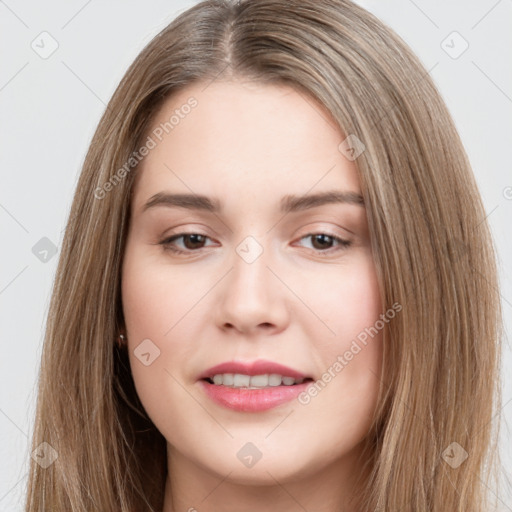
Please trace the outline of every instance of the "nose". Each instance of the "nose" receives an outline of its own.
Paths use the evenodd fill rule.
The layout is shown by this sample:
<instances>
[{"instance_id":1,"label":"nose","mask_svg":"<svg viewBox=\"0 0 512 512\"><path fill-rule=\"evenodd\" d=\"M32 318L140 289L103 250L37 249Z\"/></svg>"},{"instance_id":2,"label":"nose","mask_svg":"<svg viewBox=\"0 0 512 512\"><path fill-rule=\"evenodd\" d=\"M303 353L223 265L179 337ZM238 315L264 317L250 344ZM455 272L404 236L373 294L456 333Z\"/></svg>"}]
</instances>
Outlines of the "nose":
<instances>
[{"instance_id":1,"label":"nose","mask_svg":"<svg viewBox=\"0 0 512 512\"><path fill-rule=\"evenodd\" d=\"M240 251L233 255L231 269L222 281L217 290L215 312L215 320L220 329L229 332L251 336L276 334L286 328L289 321L288 298L286 287L277 279L275 270L268 267L274 267L268 254L265 250L253 260Z\"/></svg>"}]
</instances>

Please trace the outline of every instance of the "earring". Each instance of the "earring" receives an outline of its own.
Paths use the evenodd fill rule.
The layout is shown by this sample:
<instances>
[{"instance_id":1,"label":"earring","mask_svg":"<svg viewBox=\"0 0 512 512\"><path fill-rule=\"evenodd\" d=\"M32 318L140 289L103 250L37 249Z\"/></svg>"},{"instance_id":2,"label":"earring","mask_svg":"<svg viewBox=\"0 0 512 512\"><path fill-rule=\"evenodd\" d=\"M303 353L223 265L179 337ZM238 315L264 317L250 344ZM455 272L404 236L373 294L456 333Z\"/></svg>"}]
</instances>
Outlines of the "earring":
<instances>
[{"instance_id":1,"label":"earring","mask_svg":"<svg viewBox=\"0 0 512 512\"><path fill-rule=\"evenodd\" d=\"M126 341L126 337L122 334L120 334L116 341L118 347L122 348L124 345Z\"/></svg>"}]
</instances>

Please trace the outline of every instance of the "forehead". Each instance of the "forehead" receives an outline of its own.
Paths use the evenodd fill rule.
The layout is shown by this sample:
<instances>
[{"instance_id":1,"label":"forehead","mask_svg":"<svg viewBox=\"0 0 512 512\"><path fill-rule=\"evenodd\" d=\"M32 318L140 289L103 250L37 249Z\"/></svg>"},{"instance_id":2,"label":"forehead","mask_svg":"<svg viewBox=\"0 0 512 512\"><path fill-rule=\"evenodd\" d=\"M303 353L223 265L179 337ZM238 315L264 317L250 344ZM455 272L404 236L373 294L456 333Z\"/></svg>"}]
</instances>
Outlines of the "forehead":
<instances>
[{"instance_id":1,"label":"forehead","mask_svg":"<svg viewBox=\"0 0 512 512\"><path fill-rule=\"evenodd\" d=\"M139 166L134 192L135 208L139 209L148 197L163 190L212 195L229 198L278 198L287 194L304 194L313 188L317 191L336 188L346 191L360 192L356 164L348 159L337 149L345 136L322 106L312 98L289 86L261 84L250 82L216 82L210 83L196 83L182 90L167 100L154 118L149 134L156 144Z\"/></svg>"}]
</instances>

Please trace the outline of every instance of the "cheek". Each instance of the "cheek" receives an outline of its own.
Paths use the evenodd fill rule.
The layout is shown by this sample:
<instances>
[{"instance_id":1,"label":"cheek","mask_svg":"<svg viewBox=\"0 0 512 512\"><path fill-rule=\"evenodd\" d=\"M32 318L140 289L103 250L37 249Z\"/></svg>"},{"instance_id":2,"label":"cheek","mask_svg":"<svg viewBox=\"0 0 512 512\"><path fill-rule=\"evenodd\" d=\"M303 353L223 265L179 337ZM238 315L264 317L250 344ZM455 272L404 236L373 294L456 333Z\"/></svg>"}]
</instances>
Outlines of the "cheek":
<instances>
[{"instance_id":1,"label":"cheek","mask_svg":"<svg viewBox=\"0 0 512 512\"><path fill-rule=\"evenodd\" d=\"M133 377L138 393L145 406L152 410L153 405L158 406L164 388L173 393L179 393L180 388L169 375L175 373L177 363L188 361L196 348L189 340L194 338L190 327L195 328L194 315L201 310L197 306L201 298L213 283L215 276L209 278L209 282L199 282L197 272L189 271L183 266L174 266L163 264L161 255L157 258L143 247L135 244L127 246L122 273L122 298L124 318L127 332L130 363ZM141 362L140 355L149 352L150 356L146 358L147 366Z\"/></svg>"},{"instance_id":2,"label":"cheek","mask_svg":"<svg viewBox=\"0 0 512 512\"><path fill-rule=\"evenodd\" d=\"M382 312L382 308L378 283L373 261L369 255L355 261L351 264L341 268L335 273L326 268L326 275L322 278L311 280L307 293L311 306L332 332L326 331L327 335L323 337L328 347L343 349L348 342L375 324Z\"/></svg>"},{"instance_id":3,"label":"cheek","mask_svg":"<svg viewBox=\"0 0 512 512\"><path fill-rule=\"evenodd\" d=\"M170 363L170 357L179 361L186 359L187 344L171 342L181 337L175 335L181 327L181 323L173 331L173 327L186 312L188 301L184 298L189 294L187 284L179 272L173 272L162 263L158 263L141 248L127 246L122 273L122 298L124 318L127 332L129 358L131 371L137 393L146 411L159 430L164 432L166 425L172 425L177 421L176 412L179 408L179 400L184 400L182 389L173 378L175 370Z\"/></svg>"},{"instance_id":4,"label":"cheek","mask_svg":"<svg viewBox=\"0 0 512 512\"><path fill-rule=\"evenodd\" d=\"M186 312L189 304L198 298L197 286L194 286L194 276L189 275L181 267L177 270L156 261L154 257L141 250L136 248L126 251L123 267L122 288L123 311L127 329L133 341L146 338L165 339L165 335L172 327Z\"/></svg>"},{"instance_id":5,"label":"cheek","mask_svg":"<svg viewBox=\"0 0 512 512\"><path fill-rule=\"evenodd\" d=\"M351 429L354 440L363 433L368 426L368 420L372 413L377 396L382 358L382 329L385 324L380 319L383 312L375 266L370 255L340 269L335 278L332 274L324 282L335 282L336 286L326 287L320 285L322 280L311 282L308 292L314 308L319 312L319 316L335 334L326 331L327 335L316 339L315 349L319 358L321 375L317 391L312 390L310 395L304 395L301 403L308 406L321 416L330 411L326 422L333 435L337 428Z\"/></svg>"}]
</instances>

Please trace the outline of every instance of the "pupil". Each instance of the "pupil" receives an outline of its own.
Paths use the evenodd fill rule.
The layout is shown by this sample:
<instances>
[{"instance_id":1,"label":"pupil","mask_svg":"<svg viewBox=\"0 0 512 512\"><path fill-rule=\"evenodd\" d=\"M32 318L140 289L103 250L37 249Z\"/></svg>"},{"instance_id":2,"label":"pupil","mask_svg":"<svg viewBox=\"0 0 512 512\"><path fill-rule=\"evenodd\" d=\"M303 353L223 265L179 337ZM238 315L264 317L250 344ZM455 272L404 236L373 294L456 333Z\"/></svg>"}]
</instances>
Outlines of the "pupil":
<instances>
[{"instance_id":1,"label":"pupil","mask_svg":"<svg viewBox=\"0 0 512 512\"><path fill-rule=\"evenodd\" d=\"M315 247L315 241L319 240L320 239L321 240L319 249L320 248L321 249L326 247L325 244L329 245L331 237L329 236L331 235L319 234L320 235L315 235L313 238L313 244ZM323 241L324 245L322 247L322 243Z\"/></svg>"},{"instance_id":2,"label":"pupil","mask_svg":"<svg viewBox=\"0 0 512 512\"><path fill-rule=\"evenodd\" d=\"M201 245L201 243L205 243L203 239L202 241L203 235L195 234L191 234L193 235L185 235L184 238L184 243L185 245L188 249L197 248L195 244L197 244ZM188 246L191 244L186 244L187 240L192 240L192 247Z\"/></svg>"}]
</instances>

